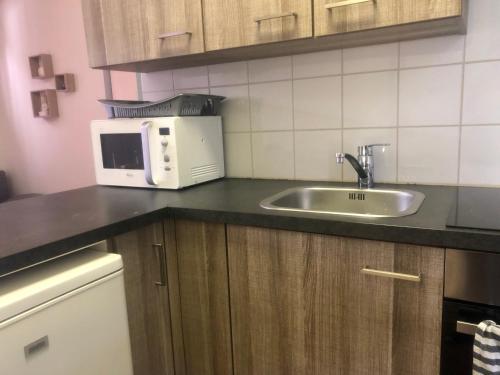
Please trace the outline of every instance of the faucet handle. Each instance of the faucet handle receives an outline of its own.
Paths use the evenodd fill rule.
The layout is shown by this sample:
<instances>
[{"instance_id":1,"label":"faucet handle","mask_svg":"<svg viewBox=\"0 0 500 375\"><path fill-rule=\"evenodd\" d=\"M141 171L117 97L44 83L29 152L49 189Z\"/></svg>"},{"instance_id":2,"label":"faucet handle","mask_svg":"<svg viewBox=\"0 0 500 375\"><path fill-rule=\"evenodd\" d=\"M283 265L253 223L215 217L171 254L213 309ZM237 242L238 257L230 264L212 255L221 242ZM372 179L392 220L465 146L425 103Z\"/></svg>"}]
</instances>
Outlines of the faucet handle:
<instances>
[{"instance_id":1,"label":"faucet handle","mask_svg":"<svg viewBox=\"0 0 500 375\"><path fill-rule=\"evenodd\" d=\"M336 153L336 163L339 164L343 164L345 160L345 154L343 153Z\"/></svg>"},{"instance_id":2,"label":"faucet handle","mask_svg":"<svg viewBox=\"0 0 500 375\"><path fill-rule=\"evenodd\" d=\"M372 156L373 154L373 148L376 147L382 147L383 149L383 151L385 151L385 147L391 146L391 144L387 143L379 144L372 144L360 146L358 146L358 155L363 156Z\"/></svg>"}]
</instances>

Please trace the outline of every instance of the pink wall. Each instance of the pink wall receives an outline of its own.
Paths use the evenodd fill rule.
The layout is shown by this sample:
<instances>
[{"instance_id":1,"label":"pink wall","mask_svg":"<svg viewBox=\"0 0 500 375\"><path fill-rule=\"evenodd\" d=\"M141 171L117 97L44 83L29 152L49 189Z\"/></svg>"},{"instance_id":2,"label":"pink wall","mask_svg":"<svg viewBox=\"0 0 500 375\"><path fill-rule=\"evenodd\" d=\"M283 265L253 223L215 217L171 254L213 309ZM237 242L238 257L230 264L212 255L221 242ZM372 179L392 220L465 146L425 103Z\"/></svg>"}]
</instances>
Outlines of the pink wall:
<instances>
[{"instance_id":1,"label":"pink wall","mask_svg":"<svg viewBox=\"0 0 500 375\"><path fill-rule=\"evenodd\" d=\"M0 0L0 167L6 169L11 178L15 193L26 193L30 192L49 193L95 184L89 125L90 120L105 118L105 114L101 106L96 100L104 97L103 72L92 70L88 67L86 48L80 0ZM29 75L28 56L46 52L52 55L55 73L74 73L76 77L76 93L58 93L60 117L51 121L33 118L29 91L54 87L54 80L34 80ZM135 75L131 73L120 91L133 92L132 84L135 88Z\"/></svg>"}]
</instances>

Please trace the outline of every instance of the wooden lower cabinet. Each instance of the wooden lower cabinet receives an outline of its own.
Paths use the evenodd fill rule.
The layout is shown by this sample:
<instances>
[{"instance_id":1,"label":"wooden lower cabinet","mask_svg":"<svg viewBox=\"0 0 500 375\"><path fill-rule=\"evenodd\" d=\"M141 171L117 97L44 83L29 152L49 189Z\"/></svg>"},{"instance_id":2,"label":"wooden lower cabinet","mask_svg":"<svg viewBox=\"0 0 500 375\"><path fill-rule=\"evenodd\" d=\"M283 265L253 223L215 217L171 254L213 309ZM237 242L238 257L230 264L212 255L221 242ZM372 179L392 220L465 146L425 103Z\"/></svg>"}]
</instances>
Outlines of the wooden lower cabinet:
<instances>
[{"instance_id":1,"label":"wooden lower cabinet","mask_svg":"<svg viewBox=\"0 0 500 375\"><path fill-rule=\"evenodd\" d=\"M166 281L166 271L162 266L164 260L165 250L164 235L162 223L157 223L114 237L111 241L113 250L121 255L124 263L124 276L134 372L135 375L174 375L174 360L168 287Z\"/></svg>"},{"instance_id":2,"label":"wooden lower cabinet","mask_svg":"<svg viewBox=\"0 0 500 375\"><path fill-rule=\"evenodd\" d=\"M323 375L330 374L379 375L426 375L439 374L444 250L439 249L293 232L228 225L227 229L229 276L234 359L234 374L241 375L254 374L290 375L294 374ZM366 268L415 275L421 274L421 283L362 274L361 269Z\"/></svg>"},{"instance_id":3,"label":"wooden lower cabinet","mask_svg":"<svg viewBox=\"0 0 500 375\"><path fill-rule=\"evenodd\" d=\"M122 255L133 361L135 375L233 375L231 341L227 255L225 225L181 220L169 220L162 223L156 223L116 237L110 241L112 249Z\"/></svg>"},{"instance_id":4,"label":"wooden lower cabinet","mask_svg":"<svg viewBox=\"0 0 500 375\"><path fill-rule=\"evenodd\" d=\"M112 238L112 247L123 257L127 303L135 375L329 375L439 375L444 259L443 249L277 230L183 220L167 220ZM421 276L409 281L370 274L374 271L385 271L398 274Z\"/></svg>"},{"instance_id":5,"label":"wooden lower cabinet","mask_svg":"<svg viewBox=\"0 0 500 375\"><path fill-rule=\"evenodd\" d=\"M197 375L233 375L231 340L228 275L225 224L220 224L181 220L165 222L167 237L167 248L176 250L178 282L177 300L172 305L173 322L176 326L174 332L174 341L183 342L183 352L176 350L176 374Z\"/></svg>"}]
</instances>

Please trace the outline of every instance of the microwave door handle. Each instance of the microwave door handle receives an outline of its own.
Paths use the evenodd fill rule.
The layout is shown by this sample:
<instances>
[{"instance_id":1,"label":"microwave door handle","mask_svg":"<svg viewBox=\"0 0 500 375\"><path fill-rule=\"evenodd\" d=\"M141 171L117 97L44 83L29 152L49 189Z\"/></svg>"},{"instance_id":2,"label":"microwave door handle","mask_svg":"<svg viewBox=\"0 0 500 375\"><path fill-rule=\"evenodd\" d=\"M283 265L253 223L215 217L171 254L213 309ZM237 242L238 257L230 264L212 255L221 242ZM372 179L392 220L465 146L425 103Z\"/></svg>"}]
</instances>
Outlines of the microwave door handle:
<instances>
[{"instance_id":1,"label":"microwave door handle","mask_svg":"<svg viewBox=\"0 0 500 375\"><path fill-rule=\"evenodd\" d=\"M150 129L152 125L152 121L146 121L141 124L141 136L143 156L144 168L146 182L150 185L157 185L157 184L153 176L151 161L150 144L149 137Z\"/></svg>"}]
</instances>

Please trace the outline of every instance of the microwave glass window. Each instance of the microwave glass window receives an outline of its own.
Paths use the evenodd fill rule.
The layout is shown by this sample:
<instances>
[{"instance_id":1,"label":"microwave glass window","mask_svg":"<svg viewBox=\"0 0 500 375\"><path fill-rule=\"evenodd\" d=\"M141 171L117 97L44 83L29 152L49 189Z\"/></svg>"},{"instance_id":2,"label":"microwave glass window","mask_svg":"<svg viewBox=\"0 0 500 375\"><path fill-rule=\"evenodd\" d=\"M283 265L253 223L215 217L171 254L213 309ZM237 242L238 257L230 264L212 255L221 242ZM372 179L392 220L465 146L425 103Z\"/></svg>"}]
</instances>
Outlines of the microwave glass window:
<instances>
[{"instance_id":1,"label":"microwave glass window","mask_svg":"<svg viewBox=\"0 0 500 375\"><path fill-rule=\"evenodd\" d=\"M128 133L124 134L100 134L103 165L104 169L122 169L137 170L144 169L141 135L137 133Z\"/></svg>"}]
</instances>

